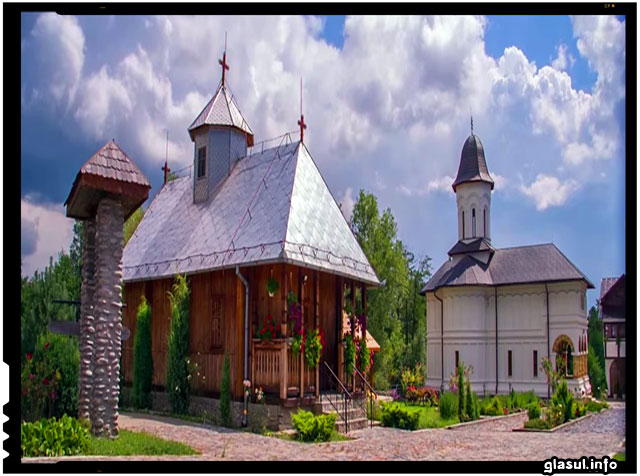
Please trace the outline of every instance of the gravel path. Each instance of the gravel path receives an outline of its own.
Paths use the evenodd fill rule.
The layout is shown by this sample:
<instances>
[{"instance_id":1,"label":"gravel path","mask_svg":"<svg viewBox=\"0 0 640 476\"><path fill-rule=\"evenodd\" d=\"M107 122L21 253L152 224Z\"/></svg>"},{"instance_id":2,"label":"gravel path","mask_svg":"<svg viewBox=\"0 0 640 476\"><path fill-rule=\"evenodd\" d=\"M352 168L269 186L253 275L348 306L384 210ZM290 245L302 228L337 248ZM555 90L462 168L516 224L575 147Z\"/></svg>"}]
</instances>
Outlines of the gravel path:
<instances>
[{"instance_id":1,"label":"gravel path","mask_svg":"<svg viewBox=\"0 0 640 476\"><path fill-rule=\"evenodd\" d=\"M121 428L148 432L163 438L185 442L199 451L200 455L183 459L228 460L535 460L540 461L555 456L562 458L574 458L593 455L599 457L615 452L624 437L625 407L621 404L554 433L512 432L512 428L521 427L526 419L526 413L479 424L462 426L452 430L444 429L421 430L413 432L381 427L369 428L352 432L353 441L316 444L305 444L233 430L185 422L171 418L151 416L146 414L121 414L119 423ZM134 459L149 460L178 459L174 457L142 457Z\"/></svg>"}]
</instances>

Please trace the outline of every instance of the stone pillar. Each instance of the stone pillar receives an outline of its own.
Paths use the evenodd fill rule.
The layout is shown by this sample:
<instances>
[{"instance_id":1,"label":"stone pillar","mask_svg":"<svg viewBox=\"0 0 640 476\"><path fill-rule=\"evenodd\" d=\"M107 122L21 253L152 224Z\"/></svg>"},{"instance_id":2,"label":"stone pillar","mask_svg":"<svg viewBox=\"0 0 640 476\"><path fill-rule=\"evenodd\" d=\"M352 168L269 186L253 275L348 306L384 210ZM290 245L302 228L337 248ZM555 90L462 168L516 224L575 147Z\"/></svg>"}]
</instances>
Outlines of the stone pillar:
<instances>
[{"instance_id":1,"label":"stone pillar","mask_svg":"<svg viewBox=\"0 0 640 476\"><path fill-rule=\"evenodd\" d=\"M102 199L98 205L96 220L96 266L95 270L96 284L95 327L95 349L93 357L93 381L91 407L91 416L92 432L96 435L104 435L111 438L116 437L118 433L119 362L120 358L122 322L121 318L122 258L123 227L124 219L120 201L107 197Z\"/></svg>"},{"instance_id":2,"label":"stone pillar","mask_svg":"<svg viewBox=\"0 0 640 476\"><path fill-rule=\"evenodd\" d=\"M80 349L79 381L78 414L79 418L90 420L89 413L92 390L92 363L94 347L94 337L95 329L94 325L95 291L95 219L89 219L84 222L84 230L82 256L81 310L80 319L80 335L79 339Z\"/></svg>"}]
</instances>

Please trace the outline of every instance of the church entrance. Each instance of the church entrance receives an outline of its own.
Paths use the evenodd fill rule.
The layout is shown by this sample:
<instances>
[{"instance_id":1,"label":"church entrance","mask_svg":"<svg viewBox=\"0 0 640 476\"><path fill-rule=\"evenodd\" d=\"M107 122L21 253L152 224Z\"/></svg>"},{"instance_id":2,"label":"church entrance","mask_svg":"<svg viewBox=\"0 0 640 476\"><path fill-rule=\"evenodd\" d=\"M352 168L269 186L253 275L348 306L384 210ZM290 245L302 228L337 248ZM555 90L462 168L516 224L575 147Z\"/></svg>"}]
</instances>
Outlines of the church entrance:
<instances>
[{"instance_id":1,"label":"church entrance","mask_svg":"<svg viewBox=\"0 0 640 476\"><path fill-rule=\"evenodd\" d=\"M613 362L610 368L610 381L611 387L609 390L610 396L613 397L622 398L622 396L626 394L625 375L625 364L624 359L617 358Z\"/></svg>"},{"instance_id":2,"label":"church entrance","mask_svg":"<svg viewBox=\"0 0 640 476\"><path fill-rule=\"evenodd\" d=\"M570 338L565 335L560 335L555 341L553 347L553 351L556 355L556 361L555 370L560 374L564 376L573 376L573 359L572 355L574 350L573 344Z\"/></svg>"}]
</instances>

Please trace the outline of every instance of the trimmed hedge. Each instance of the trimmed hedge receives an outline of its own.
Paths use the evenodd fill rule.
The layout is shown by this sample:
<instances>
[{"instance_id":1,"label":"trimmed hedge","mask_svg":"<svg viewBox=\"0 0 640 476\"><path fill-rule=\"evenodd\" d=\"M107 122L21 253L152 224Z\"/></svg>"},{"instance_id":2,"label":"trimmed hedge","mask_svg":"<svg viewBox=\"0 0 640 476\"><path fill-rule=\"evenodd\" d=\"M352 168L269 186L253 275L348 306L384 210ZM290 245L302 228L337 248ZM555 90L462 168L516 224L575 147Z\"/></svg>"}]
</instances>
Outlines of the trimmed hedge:
<instances>
[{"instance_id":1,"label":"trimmed hedge","mask_svg":"<svg viewBox=\"0 0 640 476\"><path fill-rule=\"evenodd\" d=\"M152 399L151 396L151 391L153 379L153 361L151 347L151 309L143 295L138 309L136 330L134 340L133 379L131 399L134 407L141 408L151 408Z\"/></svg>"},{"instance_id":2,"label":"trimmed hedge","mask_svg":"<svg viewBox=\"0 0 640 476\"><path fill-rule=\"evenodd\" d=\"M531 403L527 408L529 420L539 419L541 415L541 408L538 403Z\"/></svg>"},{"instance_id":3,"label":"trimmed hedge","mask_svg":"<svg viewBox=\"0 0 640 476\"><path fill-rule=\"evenodd\" d=\"M170 331L168 339L167 366L166 387L170 406L173 413L180 414L188 413L190 398L190 390L188 362L189 354L189 328L190 306L190 291L185 276L177 275L171 291L168 293L171 306L171 314Z\"/></svg>"},{"instance_id":4,"label":"trimmed hedge","mask_svg":"<svg viewBox=\"0 0 640 476\"><path fill-rule=\"evenodd\" d=\"M59 419L53 418L45 419L35 422L23 422L21 426L21 449L23 457L40 456L56 456L81 454L86 452L89 444L89 423L65 415Z\"/></svg>"},{"instance_id":5,"label":"trimmed hedge","mask_svg":"<svg viewBox=\"0 0 640 476\"><path fill-rule=\"evenodd\" d=\"M409 430L416 430L418 427L420 415L419 411L411 410L402 407L394 402L392 403L382 405L381 420L382 425L386 427L391 427Z\"/></svg>"},{"instance_id":6,"label":"trimmed hedge","mask_svg":"<svg viewBox=\"0 0 640 476\"><path fill-rule=\"evenodd\" d=\"M311 412L300 409L291 417L293 426L297 433L297 438L305 442L325 442L330 440L332 432L335 430L335 425L337 413L314 415Z\"/></svg>"},{"instance_id":7,"label":"trimmed hedge","mask_svg":"<svg viewBox=\"0 0 640 476\"><path fill-rule=\"evenodd\" d=\"M449 392L445 392L440 398L439 405L439 410L441 418L446 420L454 418L457 416L457 412L458 402L457 396L453 393Z\"/></svg>"},{"instance_id":8,"label":"trimmed hedge","mask_svg":"<svg viewBox=\"0 0 640 476\"><path fill-rule=\"evenodd\" d=\"M551 429L551 425L549 421L538 418L528 420L524 425L525 428L534 429Z\"/></svg>"}]
</instances>

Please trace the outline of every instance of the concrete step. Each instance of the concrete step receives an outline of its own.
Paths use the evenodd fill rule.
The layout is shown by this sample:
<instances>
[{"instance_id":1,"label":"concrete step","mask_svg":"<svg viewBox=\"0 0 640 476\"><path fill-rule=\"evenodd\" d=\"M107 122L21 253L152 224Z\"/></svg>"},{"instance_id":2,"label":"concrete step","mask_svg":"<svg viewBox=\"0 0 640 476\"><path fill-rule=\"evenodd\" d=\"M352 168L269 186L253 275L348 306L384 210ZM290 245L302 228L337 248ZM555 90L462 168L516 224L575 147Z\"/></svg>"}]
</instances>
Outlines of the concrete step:
<instances>
[{"instance_id":1,"label":"concrete step","mask_svg":"<svg viewBox=\"0 0 640 476\"><path fill-rule=\"evenodd\" d=\"M349 428L349 432L362 429L367 428L370 424L369 420L365 416L365 418L348 419ZM338 432L345 433L345 424L343 420L339 419L336 422L336 429Z\"/></svg>"}]
</instances>

